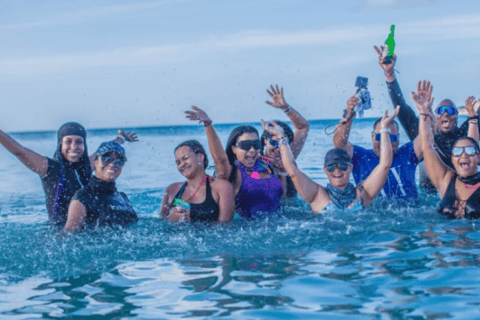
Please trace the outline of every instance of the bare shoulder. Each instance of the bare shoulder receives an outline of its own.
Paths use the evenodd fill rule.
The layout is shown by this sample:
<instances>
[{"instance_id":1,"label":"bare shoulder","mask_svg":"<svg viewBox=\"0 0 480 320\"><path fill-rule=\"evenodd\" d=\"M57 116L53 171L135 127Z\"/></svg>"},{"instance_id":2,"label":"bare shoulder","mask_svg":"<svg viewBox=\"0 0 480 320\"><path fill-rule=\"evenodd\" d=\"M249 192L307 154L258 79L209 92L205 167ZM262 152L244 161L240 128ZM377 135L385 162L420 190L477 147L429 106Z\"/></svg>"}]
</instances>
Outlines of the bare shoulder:
<instances>
[{"instance_id":1,"label":"bare shoulder","mask_svg":"<svg viewBox=\"0 0 480 320\"><path fill-rule=\"evenodd\" d=\"M210 186L211 185L213 191L218 193L219 192L225 190L233 190L231 183L226 180L220 179L215 179L210 182Z\"/></svg>"},{"instance_id":2,"label":"bare shoulder","mask_svg":"<svg viewBox=\"0 0 480 320\"><path fill-rule=\"evenodd\" d=\"M165 191L165 194L176 194L180 189L184 182L177 182L168 186Z\"/></svg>"}]
</instances>

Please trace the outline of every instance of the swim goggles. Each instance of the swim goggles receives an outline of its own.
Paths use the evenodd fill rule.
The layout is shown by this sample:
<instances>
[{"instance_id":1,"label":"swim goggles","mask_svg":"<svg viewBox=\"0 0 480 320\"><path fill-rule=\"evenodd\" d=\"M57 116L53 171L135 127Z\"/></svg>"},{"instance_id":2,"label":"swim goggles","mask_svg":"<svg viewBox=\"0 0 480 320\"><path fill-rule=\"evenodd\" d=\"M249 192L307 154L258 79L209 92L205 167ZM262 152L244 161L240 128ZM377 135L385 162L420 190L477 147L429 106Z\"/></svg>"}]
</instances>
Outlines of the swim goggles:
<instances>
[{"instance_id":1,"label":"swim goggles","mask_svg":"<svg viewBox=\"0 0 480 320\"><path fill-rule=\"evenodd\" d=\"M389 134L391 143L397 143L399 140L399 134L393 134L391 133ZM381 142L381 133L374 133L374 138L376 142Z\"/></svg>"},{"instance_id":2,"label":"swim goggles","mask_svg":"<svg viewBox=\"0 0 480 320\"><path fill-rule=\"evenodd\" d=\"M275 148L279 148L279 142L278 140L274 140L270 139L269 141L270 145L271 145ZM288 144L290 145L291 143L289 140Z\"/></svg>"},{"instance_id":3,"label":"swim goggles","mask_svg":"<svg viewBox=\"0 0 480 320\"><path fill-rule=\"evenodd\" d=\"M456 147L452 149L452 155L455 157L460 157L463 153L464 151L467 155L468 156L473 156L477 154L478 152L476 148L472 146L468 146L466 147Z\"/></svg>"},{"instance_id":4,"label":"swim goggles","mask_svg":"<svg viewBox=\"0 0 480 320\"><path fill-rule=\"evenodd\" d=\"M438 115L442 115L446 112L451 116L455 116L457 113L458 112L456 108L452 106L448 105L444 105L446 106L441 106L437 108L436 112Z\"/></svg>"},{"instance_id":5,"label":"swim goggles","mask_svg":"<svg viewBox=\"0 0 480 320\"><path fill-rule=\"evenodd\" d=\"M111 156L105 155L100 156L100 158L103 165L106 166L113 162L113 164L117 167L123 167L125 164L125 160L122 158L114 158Z\"/></svg>"},{"instance_id":6,"label":"swim goggles","mask_svg":"<svg viewBox=\"0 0 480 320\"><path fill-rule=\"evenodd\" d=\"M260 140L258 139L255 140L248 140L238 141L236 144L236 146L245 151L249 151L253 146L254 150L260 150Z\"/></svg>"},{"instance_id":7,"label":"swim goggles","mask_svg":"<svg viewBox=\"0 0 480 320\"><path fill-rule=\"evenodd\" d=\"M340 163L335 163L331 165L325 167L328 172L330 173L334 171L336 166L339 170L343 171L346 171L348 169L349 165L350 164Z\"/></svg>"}]
</instances>

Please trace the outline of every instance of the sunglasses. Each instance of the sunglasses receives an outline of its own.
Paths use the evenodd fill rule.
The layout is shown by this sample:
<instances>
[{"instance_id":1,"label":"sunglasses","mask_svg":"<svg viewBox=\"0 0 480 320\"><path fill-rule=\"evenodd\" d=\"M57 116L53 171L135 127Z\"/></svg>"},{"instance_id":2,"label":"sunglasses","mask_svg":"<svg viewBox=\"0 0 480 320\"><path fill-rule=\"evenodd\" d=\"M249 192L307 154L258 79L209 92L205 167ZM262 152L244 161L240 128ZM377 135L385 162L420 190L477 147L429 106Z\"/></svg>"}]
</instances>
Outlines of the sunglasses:
<instances>
[{"instance_id":1,"label":"sunglasses","mask_svg":"<svg viewBox=\"0 0 480 320\"><path fill-rule=\"evenodd\" d=\"M476 148L472 146L468 146L466 147L456 147L452 149L452 155L455 157L460 157L463 153L464 151L467 155L468 156L473 156L477 154L478 152Z\"/></svg>"},{"instance_id":2,"label":"sunglasses","mask_svg":"<svg viewBox=\"0 0 480 320\"><path fill-rule=\"evenodd\" d=\"M253 146L254 150L260 150L260 140L258 139L255 140L248 140L238 141L236 145L236 146L245 151L249 151Z\"/></svg>"},{"instance_id":3,"label":"sunglasses","mask_svg":"<svg viewBox=\"0 0 480 320\"><path fill-rule=\"evenodd\" d=\"M336 163L325 167L328 172L330 173L334 171L336 166L339 170L343 171L346 171L348 169L349 165L350 164L340 163Z\"/></svg>"},{"instance_id":4,"label":"sunglasses","mask_svg":"<svg viewBox=\"0 0 480 320\"><path fill-rule=\"evenodd\" d=\"M278 140L274 140L270 139L269 141L270 145L271 145L275 148L279 148L279 142ZM288 144L291 145L291 143L289 140Z\"/></svg>"},{"instance_id":5,"label":"sunglasses","mask_svg":"<svg viewBox=\"0 0 480 320\"><path fill-rule=\"evenodd\" d=\"M106 155L108 156L103 155L105 156L100 156L100 159L103 165L106 166L113 162L113 164L117 167L122 167L124 166L126 161L122 158L114 158L111 156Z\"/></svg>"},{"instance_id":6,"label":"sunglasses","mask_svg":"<svg viewBox=\"0 0 480 320\"><path fill-rule=\"evenodd\" d=\"M391 133L389 134L391 143L395 143L399 141L399 134L393 134ZM377 142L381 142L381 133L375 133L374 136L375 141Z\"/></svg>"},{"instance_id":7,"label":"sunglasses","mask_svg":"<svg viewBox=\"0 0 480 320\"><path fill-rule=\"evenodd\" d=\"M438 108L437 108L436 112L438 115L442 115L446 112L451 116L455 116L457 113L458 112L457 109L452 106L446 105L447 106L442 106Z\"/></svg>"}]
</instances>

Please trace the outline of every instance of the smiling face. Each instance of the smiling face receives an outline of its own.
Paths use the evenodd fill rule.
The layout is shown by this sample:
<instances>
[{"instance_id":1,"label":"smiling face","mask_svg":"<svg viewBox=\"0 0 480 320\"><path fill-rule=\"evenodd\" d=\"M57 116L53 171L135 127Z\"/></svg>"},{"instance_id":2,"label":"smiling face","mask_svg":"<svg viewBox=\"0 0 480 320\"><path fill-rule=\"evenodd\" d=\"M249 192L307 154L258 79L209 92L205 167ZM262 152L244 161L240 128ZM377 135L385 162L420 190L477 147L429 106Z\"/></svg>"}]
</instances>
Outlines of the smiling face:
<instances>
[{"instance_id":1,"label":"smiling face","mask_svg":"<svg viewBox=\"0 0 480 320\"><path fill-rule=\"evenodd\" d=\"M450 115L446 112L445 112L441 115L437 115L436 119L437 121L437 131L441 133L446 133L453 132L457 125L457 119L455 115ZM443 100L437 107L437 111L440 106L451 106L452 104L453 103L449 100Z\"/></svg>"},{"instance_id":2,"label":"smiling face","mask_svg":"<svg viewBox=\"0 0 480 320\"><path fill-rule=\"evenodd\" d=\"M249 167L254 167L255 163L259 156L259 150L254 150L253 146L247 151L240 148L233 144L232 149L233 153L236 155L236 159L241 162L244 166ZM236 142L244 141L249 140L259 140L258 135L254 133L244 133L238 137Z\"/></svg>"},{"instance_id":3,"label":"smiling face","mask_svg":"<svg viewBox=\"0 0 480 320\"><path fill-rule=\"evenodd\" d=\"M374 130L376 130L371 134L372 144L374 152L377 157L380 157L381 146L381 142L377 142L375 139L375 133L379 133L380 129L380 123L379 123L375 126ZM399 133L399 129L395 123L391 123L388 127L390 129L390 133L394 134L398 134ZM396 154L399 144L399 140L401 139L398 139L398 141L394 143L392 143L392 150L393 154Z\"/></svg>"},{"instance_id":4,"label":"smiling face","mask_svg":"<svg viewBox=\"0 0 480 320\"><path fill-rule=\"evenodd\" d=\"M114 182L120 175L122 171L122 167L116 166L113 162L106 164L100 159L103 157L98 157L95 161L95 176L99 179L108 182ZM117 153L109 152L103 156L110 156L114 159L121 157Z\"/></svg>"},{"instance_id":5,"label":"smiling face","mask_svg":"<svg viewBox=\"0 0 480 320\"><path fill-rule=\"evenodd\" d=\"M191 148L187 146L179 147L175 152L175 159L177 166L178 171L184 176L188 179L195 177L197 173L205 170L203 165L204 163L204 155L200 153L193 152Z\"/></svg>"},{"instance_id":6,"label":"smiling face","mask_svg":"<svg viewBox=\"0 0 480 320\"><path fill-rule=\"evenodd\" d=\"M350 172L351 174L353 166L349 163L347 170L343 171L339 169L337 164L335 164L335 169L331 172L327 172L329 171L325 168L324 167L324 171L327 176L329 180L330 185L336 188L340 189L344 189L348 186L350 177Z\"/></svg>"},{"instance_id":7,"label":"smiling face","mask_svg":"<svg viewBox=\"0 0 480 320\"><path fill-rule=\"evenodd\" d=\"M458 175L462 177L467 177L473 175L477 172L477 166L479 162L479 155L478 153L472 156L467 155L465 151L458 158L452 155L451 159L455 169ZM475 146L472 142L466 139L462 139L457 142L454 147L466 147Z\"/></svg>"},{"instance_id":8,"label":"smiling face","mask_svg":"<svg viewBox=\"0 0 480 320\"><path fill-rule=\"evenodd\" d=\"M62 138L61 146L61 150L62 154L67 161L74 163L79 161L82 157L85 149L84 140L81 136L75 135L67 135Z\"/></svg>"}]
</instances>

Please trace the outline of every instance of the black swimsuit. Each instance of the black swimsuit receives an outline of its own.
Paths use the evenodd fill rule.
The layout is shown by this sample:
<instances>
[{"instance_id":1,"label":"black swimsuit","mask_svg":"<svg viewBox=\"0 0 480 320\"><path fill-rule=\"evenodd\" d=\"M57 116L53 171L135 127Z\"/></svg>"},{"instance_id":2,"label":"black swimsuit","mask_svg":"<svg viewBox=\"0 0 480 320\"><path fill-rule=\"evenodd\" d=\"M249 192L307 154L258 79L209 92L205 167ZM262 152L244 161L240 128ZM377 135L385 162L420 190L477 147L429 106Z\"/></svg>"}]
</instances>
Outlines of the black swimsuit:
<instances>
[{"instance_id":1,"label":"black swimsuit","mask_svg":"<svg viewBox=\"0 0 480 320\"><path fill-rule=\"evenodd\" d=\"M192 222L213 222L218 220L219 216L219 206L215 201L212 195L209 179L207 177L206 182L206 193L205 202L198 204L194 204L190 203L190 218ZM186 181L176 195L174 199L180 199L185 189L187 183ZM174 207L173 200L170 208Z\"/></svg>"},{"instance_id":2,"label":"black swimsuit","mask_svg":"<svg viewBox=\"0 0 480 320\"><path fill-rule=\"evenodd\" d=\"M455 219L455 213L457 209L455 205L457 198L455 192L455 182L458 176L455 176L450 183L440 204L439 211L442 214L446 216L450 219ZM467 199L465 207L465 213L464 218L471 219L475 219L480 218L480 187Z\"/></svg>"}]
</instances>

